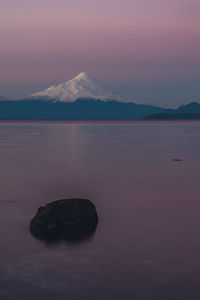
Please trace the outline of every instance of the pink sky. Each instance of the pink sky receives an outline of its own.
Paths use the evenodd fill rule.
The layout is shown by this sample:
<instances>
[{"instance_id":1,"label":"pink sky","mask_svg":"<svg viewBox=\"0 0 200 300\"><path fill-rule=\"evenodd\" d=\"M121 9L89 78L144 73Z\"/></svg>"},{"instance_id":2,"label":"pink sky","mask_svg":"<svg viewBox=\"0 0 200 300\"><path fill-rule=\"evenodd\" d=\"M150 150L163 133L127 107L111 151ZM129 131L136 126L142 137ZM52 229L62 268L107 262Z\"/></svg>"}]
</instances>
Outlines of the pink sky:
<instances>
[{"instance_id":1,"label":"pink sky","mask_svg":"<svg viewBox=\"0 0 200 300\"><path fill-rule=\"evenodd\" d=\"M200 0L194 0L88 0L0 0L0 93L21 96L33 91L47 87L53 83L58 83L69 79L81 71L86 71L100 80L111 84L115 87L129 84L130 95L135 92L130 89L131 85L146 83L181 82L197 82L200 78Z\"/></svg>"}]
</instances>

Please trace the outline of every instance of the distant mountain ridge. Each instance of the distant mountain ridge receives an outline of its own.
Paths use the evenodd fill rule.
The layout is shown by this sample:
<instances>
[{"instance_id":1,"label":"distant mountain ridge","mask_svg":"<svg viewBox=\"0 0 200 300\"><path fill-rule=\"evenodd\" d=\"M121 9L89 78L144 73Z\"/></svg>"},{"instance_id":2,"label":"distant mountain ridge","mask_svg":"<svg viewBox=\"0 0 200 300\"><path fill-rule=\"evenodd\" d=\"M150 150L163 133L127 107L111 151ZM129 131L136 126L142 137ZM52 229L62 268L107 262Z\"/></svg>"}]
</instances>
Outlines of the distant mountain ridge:
<instances>
[{"instance_id":1,"label":"distant mountain ridge","mask_svg":"<svg viewBox=\"0 0 200 300\"><path fill-rule=\"evenodd\" d=\"M148 105L139 105L131 102L127 103L115 101L106 101L90 99L78 99L74 102L69 102L55 101L39 99L36 101L32 99L13 101L0 101L0 120L126 120L143 119L144 117L154 113L160 113L163 109L159 107Z\"/></svg>"},{"instance_id":2,"label":"distant mountain ridge","mask_svg":"<svg viewBox=\"0 0 200 300\"><path fill-rule=\"evenodd\" d=\"M29 98L21 100L5 100L0 98L0 120L133 120L137 119L156 120L185 120L193 120L197 119L200 120L200 104L195 102L184 105L176 109L165 109L152 105L136 104L132 102L127 102L111 101L109 100L105 101L93 99L80 98L73 102L56 101L56 99L50 99L38 98L37 101L33 98Z\"/></svg>"},{"instance_id":3,"label":"distant mountain ridge","mask_svg":"<svg viewBox=\"0 0 200 300\"><path fill-rule=\"evenodd\" d=\"M144 119L148 120L163 119L200 119L200 104L195 102L181 106L176 109L166 109L152 105L137 104L133 102L126 102L119 96L111 91L105 86L87 73L83 72L66 82L58 85L54 85L47 89L32 95L25 99L10 100L0 97L0 120L125 120Z\"/></svg>"},{"instance_id":4,"label":"distant mountain ridge","mask_svg":"<svg viewBox=\"0 0 200 300\"><path fill-rule=\"evenodd\" d=\"M200 103L194 102L193 102L186 105L183 105L176 109L166 109L158 113L152 114L146 117L145 118L145 119L150 120L156 120L169 119L167 120L174 119L192 119L192 120L196 119L200 119Z\"/></svg>"}]
</instances>

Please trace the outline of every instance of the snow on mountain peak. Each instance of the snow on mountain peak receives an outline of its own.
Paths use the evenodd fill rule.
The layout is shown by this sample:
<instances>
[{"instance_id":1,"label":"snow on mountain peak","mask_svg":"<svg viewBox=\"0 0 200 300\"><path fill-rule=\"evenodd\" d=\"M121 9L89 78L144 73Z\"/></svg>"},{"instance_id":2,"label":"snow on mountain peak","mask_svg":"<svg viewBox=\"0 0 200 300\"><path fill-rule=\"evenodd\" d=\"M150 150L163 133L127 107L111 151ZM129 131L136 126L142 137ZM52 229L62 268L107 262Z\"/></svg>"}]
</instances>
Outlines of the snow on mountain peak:
<instances>
[{"instance_id":1,"label":"snow on mountain peak","mask_svg":"<svg viewBox=\"0 0 200 300\"><path fill-rule=\"evenodd\" d=\"M30 96L36 98L44 98L53 99L59 101L69 102L73 102L80 98L99 99L104 101L113 100L121 101L120 97L111 91L101 83L91 76L84 72L82 72L70 80L61 84L57 85L58 86L53 85L47 89L37 93Z\"/></svg>"},{"instance_id":2,"label":"snow on mountain peak","mask_svg":"<svg viewBox=\"0 0 200 300\"><path fill-rule=\"evenodd\" d=\"M81 73L74 77L73 79L78 79L76 80L80 79L85 80L93 78L88 74L85 72L81 72Z\"/></svg>"}]
</instances>

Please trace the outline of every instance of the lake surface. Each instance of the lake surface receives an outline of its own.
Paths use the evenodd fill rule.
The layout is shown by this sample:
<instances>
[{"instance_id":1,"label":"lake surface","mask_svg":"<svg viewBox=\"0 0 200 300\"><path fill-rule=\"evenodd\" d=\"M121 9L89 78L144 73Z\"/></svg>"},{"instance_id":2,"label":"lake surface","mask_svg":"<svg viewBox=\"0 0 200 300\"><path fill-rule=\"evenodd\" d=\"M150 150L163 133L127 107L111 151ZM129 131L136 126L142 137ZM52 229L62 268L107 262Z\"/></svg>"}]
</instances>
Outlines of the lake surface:
<instances>
[{"instance_id":1,"label":"lake surface","mask_svg":"<svg viewBox=\"0 0 200 300\"><path fill-rule=\"evenodd\" d=\"M103 122L29 123L1 122L0 128L0 300L66 299L73 300L83 299L92 300L200 300L200 122L188 122ZM29 222L39 206L51 201L67 197L80 197L90 199L96 206L100 219L96 232L90 240L74 243L63 242L55 244L48 244L34 238L28 231ZM173 161L173 159L182 159L182 161Z\"/></svg>"}]
</instances>

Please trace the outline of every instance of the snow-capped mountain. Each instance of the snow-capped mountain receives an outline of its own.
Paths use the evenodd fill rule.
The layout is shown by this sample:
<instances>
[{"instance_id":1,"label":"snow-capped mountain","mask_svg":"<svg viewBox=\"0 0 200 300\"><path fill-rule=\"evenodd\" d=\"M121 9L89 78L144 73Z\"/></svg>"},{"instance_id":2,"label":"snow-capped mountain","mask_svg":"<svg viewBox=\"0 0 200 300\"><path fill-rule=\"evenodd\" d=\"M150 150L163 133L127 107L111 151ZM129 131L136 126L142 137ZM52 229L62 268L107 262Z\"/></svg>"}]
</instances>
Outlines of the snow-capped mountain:
<instances>
[{"instance_id":1,"label":"snow-capped mountain","mask_svg":"<svg viewBox=\"0 0 200 300\"><path fill-rule=\"evenodd\" d=\"M91 76L84 72L83 72L78 75L72 79L66 82L59 85L54 85L43 91L34 94L30 96L36 98L42 98L53 99L58 101L69 102L75 102L78 98L97 99L105 101L111 100L122 101L121 97L111 91L101 83Z\"/></svg>"}]
</instances>

